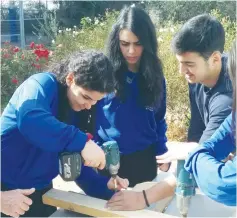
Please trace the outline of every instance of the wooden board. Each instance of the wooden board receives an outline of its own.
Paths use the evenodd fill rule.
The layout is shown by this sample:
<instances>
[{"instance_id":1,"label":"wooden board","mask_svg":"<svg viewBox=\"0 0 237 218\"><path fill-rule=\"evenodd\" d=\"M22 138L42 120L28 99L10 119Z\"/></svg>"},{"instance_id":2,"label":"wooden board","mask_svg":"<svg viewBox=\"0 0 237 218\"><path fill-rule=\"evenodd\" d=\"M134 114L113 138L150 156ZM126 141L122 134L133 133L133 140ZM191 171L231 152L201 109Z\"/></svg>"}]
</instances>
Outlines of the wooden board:
<instances>
[{"instance_id":1,"label":"wooden board","mask_svg":"<svg viewBox=\"0 0 237 218\"><path fill-rule=\"evenodd\" d=\"M161 218L176 217L148 210L130 211L112 211L105 208L106 201L104 200L99 199L90 197L79 193L68 192L55 189L50 189L47 193L43 195L43 201L44 203L49 205L54 206L84 214L95 217L159 217Z\"/></svg>"}]
</instances>

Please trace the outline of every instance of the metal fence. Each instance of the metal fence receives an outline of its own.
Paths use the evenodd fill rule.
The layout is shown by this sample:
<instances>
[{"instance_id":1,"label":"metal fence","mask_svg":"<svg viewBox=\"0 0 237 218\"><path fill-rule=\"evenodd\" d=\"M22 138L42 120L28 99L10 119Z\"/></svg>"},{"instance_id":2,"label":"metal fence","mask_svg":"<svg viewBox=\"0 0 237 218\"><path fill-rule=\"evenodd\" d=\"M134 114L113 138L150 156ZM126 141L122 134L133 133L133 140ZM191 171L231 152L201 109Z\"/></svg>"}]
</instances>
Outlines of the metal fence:
<instances>
[{"instance_id":1,"label":"metal fence","mask_svg":"<svg viewBox=\"0 0 237 218\"><path fill-rule=\"evenodd\" d=\"M27 17L25 12L24 5L24 1L20 0L21 1L14 1L14 5L9 4L3 6L1 2L1 42L8 41L12 43L13 44L19 45L21 48L25 48L27 44L29 44L32 38L36 38L37 37L33 35L32 30L32 26L33 22L36 26L38 21L44 19L41 17L39 17L39 13L35 10L27 10L27 15L31 12L28 11L36 11L31 13L33 15ZM31 31L29 32L28 30L28 36L26 33L26 29L25 27ZM47 0L46 1L46 10L47 8Z\"/></svg>"}]
</instances>

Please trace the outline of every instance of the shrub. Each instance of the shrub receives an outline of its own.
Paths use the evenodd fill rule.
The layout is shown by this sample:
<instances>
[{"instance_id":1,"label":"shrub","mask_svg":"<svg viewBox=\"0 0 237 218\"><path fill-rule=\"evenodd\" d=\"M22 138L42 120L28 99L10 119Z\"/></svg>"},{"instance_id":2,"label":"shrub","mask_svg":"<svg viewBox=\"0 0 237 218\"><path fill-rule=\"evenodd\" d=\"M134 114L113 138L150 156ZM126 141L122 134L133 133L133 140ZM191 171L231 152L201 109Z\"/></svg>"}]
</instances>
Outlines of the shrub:
<instances>
[{"instance_id":1,"label":"shrub","mask_svg":"<svg viewBox=\"0 0 237 218\"><path fill-rule=\"evenodd\" d=\"M158 51L163 64L164 73L167 81L167 112L166 116L168 127L167 135L169 140L185 141L186 139L188 125L190 116L187 83L183 77L178 74L178 64L174 55L171 51L170 46L171 41L174 35L181 26L181 23L175 23L167 20L165 23L155 23L156 26L159 45ZM118 13L117 11L107 12L106 10L105 17L97 17L92 20L88 17L81 19L81 27L80 29L76 27L59 30L55 40L53 40L52 48L54 52L54 54L51 59L52 62L57 62L70 53L76 50L93 49L104 50L107 38L112 25L117 17ZM37 68L38 64L36 60L37 56L42 67L47 64L47 58L38 58L36 48L24 51L16 49L10 45L6 44L2 50L2 101L8 101L15 88L26 78L33 73L42 70ZM226 33L226 38L225 51L228 51L232 43L236 36L236 24L228 17L221 15L218 10L214 10L210 13L222 22ZM22 55L26 58L22 60Z\"/></svg>"},{"instance_id":2,"label":"shrub","mask_svg":"<svg viewBox=\"0 0 237 218\"><path fill-rule=\"evenodd\" d=\"M54 62L59 60L69 53L76 50L93 49L104 50L106 40L111 29L112 24L114 23L116 18L119 13L115 11L111 12L105 12L105 17L95 17L92 21L92 19L88 17L82 18L81 23L81 27L80 29L75 26L72 28L68 28L60 30L53 45L54 47Z\"/></svg>"},{"instance_id":3,"label":"shrub","mask_svg":"<svg viewBox=\"0 0 237 218\"><path fill-rule=\"evenodd\" d=\"M7 42L6 41L1 49L1 85L2 83L1 90L1 104L3 109L5 107L16 88L26 79L31 75L38 72L42 71L47 65L49 61L49 57L52 52L45 48L43 44L35 44L32 42L29 49L25 49L23 50Z\"/></svg>"},{"instance_id":4,"label":"shrub","mask_svg":"<svg viewBox=\"0 0 237 218\"><path fill-rule=\"evenodd\" d=\"M145 6L148 11L152 11L160 22L166 22L172 20L176 22L183 22L199 14L205 13L209 13L214 9L218 9L222 15L227 16L229 16L232 21L236 21L236 1L145 1Z\"/></svg>"},{"instance_id":5,"label":"shrub","mask_svg":"<svg viewBox=\"0 0 237 218\"><path fill-rule=\"evenodd\" d=\"M185 141L186 139L188 123L190 115L189 106L189 98L186 80L179 74L178 67L178 63L174 54L172 54L170 43L174 35L180 27L181 25L177 24L175 25L171 23L166 23L165 27L157 28L157 32L159 48L158 47L159 55L163 64L163 68L167 84L167 109L166 118L168 126L167 136L169 140Z\"/></svg>"}]
</instances>

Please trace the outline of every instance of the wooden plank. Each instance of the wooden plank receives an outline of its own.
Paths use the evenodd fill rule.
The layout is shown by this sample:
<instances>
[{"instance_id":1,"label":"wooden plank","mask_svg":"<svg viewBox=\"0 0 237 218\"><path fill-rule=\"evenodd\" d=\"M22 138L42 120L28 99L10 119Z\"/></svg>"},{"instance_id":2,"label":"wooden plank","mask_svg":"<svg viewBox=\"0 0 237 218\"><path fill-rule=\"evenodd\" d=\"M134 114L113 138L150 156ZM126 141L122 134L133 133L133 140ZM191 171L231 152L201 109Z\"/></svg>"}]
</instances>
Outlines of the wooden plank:
<instances>
[{"instance_id":1,"label":"wooden plank","mask_svg":"<svg viewBox=\"0 0 237 218\"><path fill-rule=\"evenodd\" d=\"M158 217L162 218L175 217L173 216L172 216L148 210L130 211L112 211L105 208L106 201L104 200L99 199L87 196L79 193L67 192L55 189L50 189L47 193L43 195L43 201L44 203L49 205L54 206L84 214L95 217Z\"/></svg>"}]
</instances>

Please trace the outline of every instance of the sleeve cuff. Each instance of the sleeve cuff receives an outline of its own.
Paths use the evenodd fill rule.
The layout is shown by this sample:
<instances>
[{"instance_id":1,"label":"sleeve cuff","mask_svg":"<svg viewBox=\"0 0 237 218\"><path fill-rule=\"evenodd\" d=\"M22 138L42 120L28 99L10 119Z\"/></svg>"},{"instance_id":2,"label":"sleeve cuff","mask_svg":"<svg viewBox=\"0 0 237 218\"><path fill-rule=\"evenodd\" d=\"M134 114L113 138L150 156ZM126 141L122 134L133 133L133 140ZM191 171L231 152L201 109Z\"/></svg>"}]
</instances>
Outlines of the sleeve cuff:
<instances>
[{"instance_id":1,"label":"sleeve cuff","mask_svg":"<svg viewBox=\"0 0 237 218\"><path fill-rule=\"evenodd\" d=\"M80 131L78 131L73 141L67 146L67 150L70 151L72 151L81 152L84 148L88 138L88 136L84 133Z\"/></svg>"},{"instance_id":2,"label":"sleeve cuff","mask_svg":"<svg viewBox=\"0 0 237 218\"><path fill-rule=\"evenodd\" d=\"M165 145L167 144L163 144L161 147L160 144L157 144L157 150L156 155L161 155L167 152L168 150L167 146Z\"/></svg>"},{"instance_id":3,"label":"sleeve cuff","mask_svg":"<svg viewBox=\"0 0 237 218\"><path fill-rule=\"evenodd\" d=\"M98 198L106 200L110 199L113 195L114 193L115 192L108 189L107 184L110 178L105 176L103 176L94 171L95 170L89 167L83 166L82 167L81 174L75 181L80 188L88 195L92 197Z\"/></svg>"},{"instance_id":4,"label":"sleeve cuff","mask_svg":"<svg viewBox=\"0 0 237 218\"><path fill-rule=\"evenodd\" d=\"M202 146L198 146L198 147L193 150L193 151L188 154L188 156L185 161L185 165L184 166L187 171L191 173L193 173L192 170L192 163L194 157L196 162L196 158L195 158L199 153L208 152L210 151L206 148Z\"/></svg>"}]
</instances>

